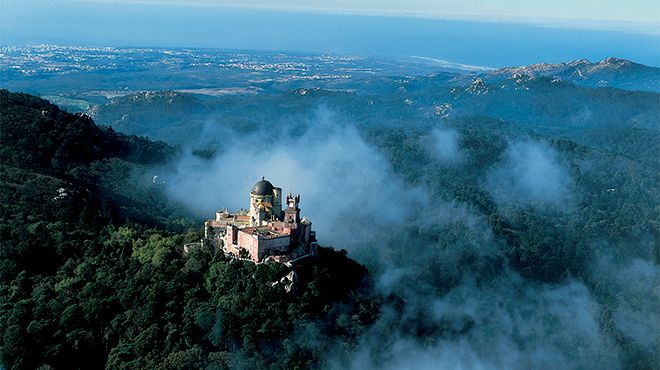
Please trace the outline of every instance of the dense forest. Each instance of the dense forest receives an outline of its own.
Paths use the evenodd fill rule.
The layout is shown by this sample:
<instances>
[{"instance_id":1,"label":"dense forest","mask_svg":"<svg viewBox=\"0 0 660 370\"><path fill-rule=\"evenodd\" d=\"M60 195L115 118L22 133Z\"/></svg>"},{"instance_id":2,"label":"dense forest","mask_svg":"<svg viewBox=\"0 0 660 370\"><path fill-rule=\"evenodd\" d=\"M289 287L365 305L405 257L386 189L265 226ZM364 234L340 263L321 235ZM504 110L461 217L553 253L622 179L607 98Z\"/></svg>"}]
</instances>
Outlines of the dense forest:
<instances>
[{"instance_id":1,"label":"dense forest","mask_svg":"<svg viewBox=\"0 0 660 370\"><path fill-rule=\"evenodd\" d=\"M321 236L341 244L375 275L378 294L394 294L402 300L383 301L380 316L361 338L356 352L321 337L333 350L324 363L329 368L392 368L429 366L430 358L444 358L467 367L522 368L551 368L560 363L567 368L657 368L658 313L660 197L658 192L660 147L658 93L583 87L556 78L502 75L484 79L441 73L421 77L374 77L354 91L304 87L278 94L241 95L212 98L168 91L133 94L114 99L91 112L98 120L119 130L161 139L189 151L177 157L166 192L173 199L184 201L191 212L211 213L205 202L230 205L231 199L208 189L233 186L220 179L245 171L252 179L283 163L297 176L287 186L303 185L305 202ZM257 147L274 134L279 139L259 152L244 149ZM537 353L555 354L544 364ZM459 356L451 348L470 352Z\"/></svg>"},{"instance_id":2,"label":"dense forest","mask_svg":"<svg viewBox=\"0 0 660 370\"><path fill-rule=\"evenodd\" d=\"M1 214L0 237L2 241L0 275L0 362L5 369L161 368L165 369L230 368L306 368L319 362L320 344L306 341L305 335L293 334L314 328L351 344L368 323L379 315L378 299L370 288L370 278L364 267L347 258L345 252L322 247L313 264L296 267L300 278L294 293L287 293L279 280L290 271L283 265L275 263L254 264L227 258L222 253L201 248L184 255L182 245L201 238L199 225L188 219L175 217L177 209L166 204L161 190L152 182L140 182L136 176L145 166L162 164L177 152L162 142L152 142L95 125L88 116L68 113L37 97L4 91L0 92L1 146Z\"/></svg>"},{"instance_id":3,"label":"dense forest","mask_svg":"<svg viewBox=\"0 0 660 370\"><path fill-rule=\"evenodd\" d=\"M209 97L171 91L134 93L108 101L83 113L70 114L37 97L1 91L2 287L0 353L4 368L327 368L331 369L468 368L657 369L660 256L658 93L580 86L550 78L496 76L484 80L441 73L422 77L373 77L356 92L303 87L279 93ZM204 248L185 255L181 246L201 239L201 220L221 206L242 207L247 184L264 175L275 178L284 188L301 190L303 211L312 218L320 241L339 249L323 248L314 263L296 267L301 280L291 294L278 281L290 271L280 264L248 264ZM155 173L166 182L151 181Z\"/></svg>"}]
</instances>

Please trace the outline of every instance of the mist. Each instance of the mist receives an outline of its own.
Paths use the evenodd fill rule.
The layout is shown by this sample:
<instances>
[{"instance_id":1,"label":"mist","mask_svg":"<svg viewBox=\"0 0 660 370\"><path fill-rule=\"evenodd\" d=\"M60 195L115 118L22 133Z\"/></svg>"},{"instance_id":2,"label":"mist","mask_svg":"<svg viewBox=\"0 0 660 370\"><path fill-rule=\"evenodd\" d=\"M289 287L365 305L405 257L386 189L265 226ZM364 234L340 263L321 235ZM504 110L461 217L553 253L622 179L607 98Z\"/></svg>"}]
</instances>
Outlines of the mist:
<instances>
[{"instance_id":1,"label":"mist","mask_svg":"<svg viewBox=\"0 0 660 370\"><path fill-rule=\"evenodd\" d=\"M463 155L460 150L459 143L460 137L457 131L452 129L443 129L438 128L433 129L428 139L429 143L427 149L434 158L440 162L450 164L458 162L463 159Z\"/></svg>"},{"instance_id":2,"label":"mist","mask_svg":"<svg viewBox=\"0 0 660 370\"><path fill-rule=\"evenodd\" d=\"M531 141L519 141L510 143L501 164L490 171L486 180L486 188L491 194L496 202L503 206L510 206L516 204L527 206L548 207L557 209L562 208L573 201L571 190L572 180L567 170L562 164L558 154L554 149L544 142L536 142Z\"/></svg>"},{"instance_id":3,"label":"mist","mask_svg":"<svg viewBox=\"0 0 660 370\"><path fill-rule=\"evenodd\" d=\"M168 192L171 197L184 204L197 215L213 219L215 210L227 207L232 211L249 207L249 191L254 183L264 177L287 193L301 194L301 215L311 220L321 242L339 246L349 250L374 237L374 231L387 229L388 225L410 217L416 213L415 205L426 196L421 190L407 187L402 180L393 175L391 167L377 149L367 144L354 127L337 119L328 109L318 108L313 124L301 134L295 130L276 130L283 133L281 138L266 130L246 135L220 131L223 136L219 142L230 146L221 147L221 153L211 159L196 157L189 149L177 163L175 172L168 175Z\"/></svg>"},{"instance_id":4,"label":"mist","mask_svg":"<svg viewBox=\"0 0 660 370\"><path fill-rule=\"evenodd\" d=\"M610 324L642 350L654 353L660 345L660 332L658 328L658 318L657 314L660 310L660 268L651 262L636 258L629 259L615 258L611 255L607 254L596 258L594 262L590 265L592 278L598 282L598 288L607 294L608 301L614 308Z\"/></svg>"},{"instance_id":5,"label":"mist","mask_svg":"<svg viewBox=\"0 0 660 370\"><path fill-rule=\"evenodd\" d=\"M337 356L330 361L330 367L337 369L520 369L592 368L611 369L620 367L620 361L612 340L600 332L598 306L584 285L576 281L560 286L552 286L528 284L515 275L505 274L482 287L467 279L442 297L426 297L421 304L402 313L388 311L364 338L359 351L350 357ZM432 340L420 340L401 323L410 324L409 317L426 320L428 325L440 328ZM389 352L382 353L382 348L392 348Z\"/></svg>"},{"instance_id":6,"label":"mist","mask_svg":"<svg viewBox=\"0 0 660 370\"><path fill-rule=\"evenodd\" d=\"M621 342L650 353L658 344L655 315L658 311L658 265L641 259L593 257L587 261L590 271L586 277L571 276L551 284L527 279L510 266L506 244L495 236L485 215L463 202L431 196L429 185L411 185L398 176L381 149L371 144L351 121L321 107L306 125L281 123L247 134L209 128L204 137L216 134L219 151L210 160L194 155L191 147L176 163L175 170L167 175L167 193L197 214L211 219L215 210L226 207L232 210L247 207L251 186L263 176L285 192L301 193L301 215L310 219L322 245L349 250L349 256L366 265L371 272L377 294L384 298L379 319L360 335L356 349L335 343L311 323L292 338L322 355L322 367L332 369L546 369L621 368L626 359ZM543 141L511 141L501 160L485 171L483 186L497 204L504 207L527 206L564 210L575 208L580 197L566 163L558 152ZM451 130L431 130L422 142L438 161L461 166L460 134Z\"/></svg>"}]
</instances>

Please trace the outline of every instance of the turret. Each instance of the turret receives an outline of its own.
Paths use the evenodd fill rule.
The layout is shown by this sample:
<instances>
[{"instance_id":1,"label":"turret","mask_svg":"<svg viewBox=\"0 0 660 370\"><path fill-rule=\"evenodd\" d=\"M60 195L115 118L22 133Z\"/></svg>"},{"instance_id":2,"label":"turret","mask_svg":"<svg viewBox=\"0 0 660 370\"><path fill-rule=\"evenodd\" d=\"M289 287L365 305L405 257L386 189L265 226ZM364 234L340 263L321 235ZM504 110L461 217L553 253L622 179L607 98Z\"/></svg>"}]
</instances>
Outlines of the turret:
<instances>
[{"instance_id":1,"label":"turret","mask_svg":"<svg viewBox=\"0 0 660 370\"><path fill-rule=\"evenodd\" d=\"M300 221L300 210L298 206L300 199L300 194L293 196L290 192L286 197L287 207L284 213L284 221L288 228L293 229L297 228L297 225Z\"/></svg>"}]
</instances>

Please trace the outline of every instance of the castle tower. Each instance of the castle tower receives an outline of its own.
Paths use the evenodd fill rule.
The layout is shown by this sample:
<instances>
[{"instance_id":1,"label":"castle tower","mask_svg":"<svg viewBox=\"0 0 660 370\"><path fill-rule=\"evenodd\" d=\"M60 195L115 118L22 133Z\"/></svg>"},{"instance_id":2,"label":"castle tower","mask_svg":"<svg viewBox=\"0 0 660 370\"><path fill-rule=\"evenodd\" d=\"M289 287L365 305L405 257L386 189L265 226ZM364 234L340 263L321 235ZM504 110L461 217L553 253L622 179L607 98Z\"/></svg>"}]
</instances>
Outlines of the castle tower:
<instances>
[{"instance_id":1,"label":"castle tower","mask_svg":"<svg viewBox=\"0 0 660 370\"><path fill-rule=\"evenodd\" d=\"M263 178L254 185L250 193L250 206L249 210L250 222L250 226L260 226L270 219L270 216L273 209L274 197L274 186L262 177Z\"/></svg>"},{"instance_id":2,"label":"castle tower","mask_svg":"<svg viewBox=\"0 0 660 370\"><path fill-rule=\"evenodd\" d=\"M290 192L286 197L287 207L284 212L284 218L283 220L287 228L292 229L296 229L298 224L300 223L300 210L298 206L300 199L300 194L293 196Z\"/></svg>"}]
</instances>

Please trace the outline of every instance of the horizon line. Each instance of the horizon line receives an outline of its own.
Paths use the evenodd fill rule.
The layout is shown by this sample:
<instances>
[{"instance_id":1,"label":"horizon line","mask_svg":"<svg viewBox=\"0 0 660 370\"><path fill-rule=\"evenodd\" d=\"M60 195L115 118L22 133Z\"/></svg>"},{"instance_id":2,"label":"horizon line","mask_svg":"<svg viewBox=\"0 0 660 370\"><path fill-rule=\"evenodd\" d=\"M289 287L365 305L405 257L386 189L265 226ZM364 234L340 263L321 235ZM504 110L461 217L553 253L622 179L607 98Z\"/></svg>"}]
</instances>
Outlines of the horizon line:
<instances>
[{"instance_id":1,"label":"horizon line","mask_svg":"<svg viewBox=\"0 0 660 370\"><path fill-rule=\"evenodd\" d=\"M443 12L401 11L373 10L365 11L357 9L324 9L307 7L254 5L244 4L222 4L201 2L196 0L186 2L178 0L169 1L155 0L62 0L62 2L89 4L156 5L160 6L183 7L189 6L198 7L219 8L290 13L302 13L335 16L345 16L414 19L502 24L521 25L534 27L614 32L653 36L660 38L660 23L652 21L636 21L624 19L607 18L557 17L546 17L503 14L485 14L461 12ZM29 0L28 1L39 2L44 0Z\"/></svg>"}]
</instances>

